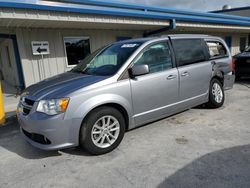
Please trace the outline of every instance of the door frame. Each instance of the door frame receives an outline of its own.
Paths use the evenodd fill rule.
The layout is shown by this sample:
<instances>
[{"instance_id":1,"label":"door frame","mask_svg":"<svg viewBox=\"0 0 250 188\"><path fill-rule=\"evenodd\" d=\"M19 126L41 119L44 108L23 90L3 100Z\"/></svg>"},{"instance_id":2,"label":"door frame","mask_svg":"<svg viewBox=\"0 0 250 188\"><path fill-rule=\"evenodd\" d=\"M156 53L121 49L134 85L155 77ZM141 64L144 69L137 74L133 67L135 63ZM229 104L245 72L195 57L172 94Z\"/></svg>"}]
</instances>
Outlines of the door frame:
<instances>
[{"instance_id":1,"label":"door frame","mask_svg":"<svg viewBox=\"0 0 250 188\"><path fill-rule=\"evenodd\" d=\"M25 85L23 71L21 63L20 55L19 53L17 41L16 35L12 34L1 34L0 32L0 38L9 39L11 39L13 44L15 59L17 68L19 83L20 92L21 91L24 89L25 89Z\"/></svg>"}]
</instances>

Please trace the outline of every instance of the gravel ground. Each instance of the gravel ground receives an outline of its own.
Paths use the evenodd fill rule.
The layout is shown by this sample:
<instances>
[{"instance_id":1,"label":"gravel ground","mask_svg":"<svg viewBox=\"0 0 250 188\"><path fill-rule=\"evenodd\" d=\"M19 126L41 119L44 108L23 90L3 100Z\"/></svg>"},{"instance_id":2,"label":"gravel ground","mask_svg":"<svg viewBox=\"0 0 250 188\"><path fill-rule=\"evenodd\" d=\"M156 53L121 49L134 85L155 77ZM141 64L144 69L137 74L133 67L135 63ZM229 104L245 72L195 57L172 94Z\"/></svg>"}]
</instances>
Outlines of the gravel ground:
<instances>
[{"instance_id":1,"label":"gravel ground","mask_svg":"<svg viewBox=\"0 0 250 188\"><path fill-rule=\"evenodd\" d=\"M226 99L225 104L222 108L213 110L200 108L195 108L176 115L127 132L119 148L112 152L101 156L90 156L85 152L78 148L69 149L60 151L44 151L34 148L24 141L20 135L18 125L13 117L7 126L0 127L0 187L20 188L39 187L149 187L218 187L223 188L238 187L250 188L250 90L250 82L235 83L234 89L226 92Z\"/></svg>"}]
</instances>

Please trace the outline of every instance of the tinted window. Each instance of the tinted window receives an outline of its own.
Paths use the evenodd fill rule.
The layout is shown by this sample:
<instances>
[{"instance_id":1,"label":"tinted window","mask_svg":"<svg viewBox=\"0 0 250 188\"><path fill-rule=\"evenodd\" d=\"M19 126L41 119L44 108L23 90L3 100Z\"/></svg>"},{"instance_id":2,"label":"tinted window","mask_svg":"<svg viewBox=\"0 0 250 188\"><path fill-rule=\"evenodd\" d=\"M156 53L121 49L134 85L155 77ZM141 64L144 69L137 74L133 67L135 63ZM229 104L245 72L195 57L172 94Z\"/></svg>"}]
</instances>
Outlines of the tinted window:
<instances>
[{"instance_id":1,"label":"tinted window","mask_svg":"<svg viewBox=\"0 0 250 188\"><path fill-rule=\"evenodd\" d=\"M122 42L118 43L115 43L107 47L105 47L101 49L87 57L77 66L71 71L75 72L80 72L86 74L96 75L103 76L109 76L115 74L121 67L132 54L142 43L138 42Z\"/></svg>"},{"instance_id":2,"label":"tinted window","mask_svg":"<svg viewBox=\"0 0 250 188\"><path fill-rule=\"evenodd\" d=\"M139 55L134 62L134 64L145 64L149 66L149 72L151 73L163 71L167 69L173 68L172 67L172 63L170 50L167 43L165 42L161 42L163 43L158 43L150 46L147 48L141 53Z\"/></svg>"},{"instance_id":3,"label":"tinted window","mask_svg":"<svg viewBox=\"0 0 250 188\"><path fill-rule=\"evenodd\" d=\"M210 58L223 57L227 55L227 51L223 44L219 42L215 41L211 42L212 41L208 41L207 43L206 41L209 51Z\"/></svg>"},{"instance_id":4,"label":"tinted window","mask_svg":"<svg viewBox=\"0 0 250 188\"><path fill-rule=\"evenodd\" d=\"M200 62L205 61L206 57L205 58L204 50L202 42L202 40L198 39L175 39L177 40L173 40L173 46L175 51L176 59L180 67L181 66Z\"/></svg>"},{"instance_id":5,"label":"tinted window","mask_svg":"<svg viewBox=\"0 0 250 188\"><path fill-rule=\"evenodd\" d=\"M67 58L67 62L69 66L76 65L82 61L86 56L90 54L90 45L89 38L85 37L65 37L64 40L65 47Z\"/></svg>"}]
</instances>

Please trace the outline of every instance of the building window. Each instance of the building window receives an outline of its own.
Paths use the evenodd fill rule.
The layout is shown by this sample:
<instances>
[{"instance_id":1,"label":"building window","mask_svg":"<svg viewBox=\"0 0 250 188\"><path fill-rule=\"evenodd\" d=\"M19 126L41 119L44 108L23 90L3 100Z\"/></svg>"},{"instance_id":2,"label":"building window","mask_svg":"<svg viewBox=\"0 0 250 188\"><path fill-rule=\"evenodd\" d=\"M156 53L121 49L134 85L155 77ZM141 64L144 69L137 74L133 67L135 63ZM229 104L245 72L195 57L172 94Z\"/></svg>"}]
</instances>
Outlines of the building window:
<instances>
[{"instance_id":1,"label":"building window","mask_svg":"<svg viewBox=\"0 0 250 188\"><path fill-rule=\"evenodd\" d=\"M177 63L178 61L179 66L182 66L197 63L202 62L206 60L206 58L205 54L203 50L204 49L202 40L200 39L175 39L177 40L173 40L173 46L175 51L176 57Z\"/></svg>"},{"instance_id":2,"label":"building window","mask_svg":"<svg viewBox=\"0 0 250 188\"><path fill-rule=\"evenodd\" d=\"M86 56L90 54L90 44L89 37L64 37L64 41L65 49L67 57L67 62L68 66L74 66L80 63Z\"/></svg>"},{"instance_id":3,"label":"building window","mask_svg":"<svg viewBox=\"0 0 250 188\"><path fill-rule=\"evenodd\" d=\"M224 46L224 45L219 42L215 41L208 41L207 43L206 41L209 50L209 54L211 59L221 57L227 56L227 52L225 47Z\"/></svg>"}]
</instances>

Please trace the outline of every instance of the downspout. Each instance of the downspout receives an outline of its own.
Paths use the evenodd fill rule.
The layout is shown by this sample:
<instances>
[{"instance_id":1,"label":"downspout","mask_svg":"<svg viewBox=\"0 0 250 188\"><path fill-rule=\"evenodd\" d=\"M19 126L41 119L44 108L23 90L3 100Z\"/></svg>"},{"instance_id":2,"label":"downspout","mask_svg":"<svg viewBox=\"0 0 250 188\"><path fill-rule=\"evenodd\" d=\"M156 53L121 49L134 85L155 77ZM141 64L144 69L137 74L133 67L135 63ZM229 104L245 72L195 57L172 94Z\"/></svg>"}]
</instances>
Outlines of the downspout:
<instances>
[{"instance_id":1,"label":"downspout","mask_svg":"<svg viewBox=\"0 0 250 188\"><path fill-rule=\"evenodd\" d=\"M175 19L171 19L169 22L169 26L156 30L151 31L147 32L144 32L143 37L148 37L152 35L158 34L163 32L171 30L176 29L176 21Z\"/></svg>"}]
</instances>

